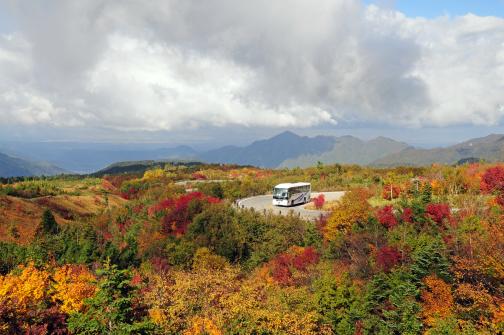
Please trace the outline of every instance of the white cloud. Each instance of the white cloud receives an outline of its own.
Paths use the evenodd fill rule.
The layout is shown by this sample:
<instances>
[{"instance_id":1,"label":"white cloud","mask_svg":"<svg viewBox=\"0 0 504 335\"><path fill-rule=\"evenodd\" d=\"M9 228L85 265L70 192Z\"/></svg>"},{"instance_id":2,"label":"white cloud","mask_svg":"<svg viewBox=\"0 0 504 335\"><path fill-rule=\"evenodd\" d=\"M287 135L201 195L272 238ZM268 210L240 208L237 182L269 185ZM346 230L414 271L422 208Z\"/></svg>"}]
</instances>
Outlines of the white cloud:
<instances>
[{"instance_id":1,"label":"white cloud","mask_svg":"<svg viewBox=\"0 0 504 335\"><path fill-rule=\"evenodd\" d=\"M0 124L46 124L58 126L104 127L126 130L166 130L212 126L228 126L305 127L341 121L369 122L419 126L464 124L491 125L499 123L504 113L504 19L471 15L431 19L409 18L400 13L350 0L321 0L315 6L308 0L281 1L261 0L248 3L224 0L121 1L94 0L90 1L57 1L47 6L45 1L16 2L11 9L19 31L0 38Z\"/></svg>"}]
</instances>

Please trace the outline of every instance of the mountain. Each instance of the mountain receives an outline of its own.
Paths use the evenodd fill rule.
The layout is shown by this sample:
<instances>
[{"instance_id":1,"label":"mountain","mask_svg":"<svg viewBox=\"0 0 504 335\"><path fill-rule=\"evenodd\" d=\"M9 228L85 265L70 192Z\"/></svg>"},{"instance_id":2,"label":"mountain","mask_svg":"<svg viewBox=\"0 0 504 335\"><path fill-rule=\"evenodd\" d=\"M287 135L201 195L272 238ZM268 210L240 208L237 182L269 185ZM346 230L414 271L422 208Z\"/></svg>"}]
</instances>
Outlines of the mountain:
<instances>
[{"instance_id":1,"label":"mountain","mask_svg":"<svg viewBox=\"0 0 504 335\"><path fill-rule=\"evenodd\" d=\"M444 148L424 149L418 149L411 147L396 153L391 154L376 160L371 164L377 166L387 166L410 165L414 166L429 165L434 163L447 164L454 164L461 163L465 161L470 161L483 160L491 162L504 161L504 135L500 134L493 134L485 137L472 139L465 142Z\"/></svg>"},{"instance_id":2,"label":"mountain","mask_svg":"<svg viewBox=\"0 0 504 335\"><path fill-rule=\"evenodd\" d=\"M376 160L388 155L402 151L408 147L407 143L400 142L384 137L380 137L367 141L361 140L352 136L344 136L334 138L334 146L328 151L318 154L302 155L298 157L287 159L280 164L280 167L306 167L315 165L319 161L326 164L341 163L367 165Z\"/></svg>"},{"instance_id":3,"label":"mountain","mask_svg":"<svg viewBox=\"0 0 504 335\"><path fill-rule=\"evenodd\" d=\"M116 162L125 161L133 161L173 159L194 159L197 153L194 149L186 145L172 146L165 146L165 144L155 143L112 143L58 142L6 142L0 144L0 151L8 155L19 157L33 161L46 161L67 170L82 173L90 173L96 171Z\"/></svg>"},{"instance_id":4,"label":"mountain","mask_svg":"<svg viewBox=\"0 0 504 335\"><path fill-rule=\"evenodd\" d=\"M277 167L285 160L303 155L310 155L320 154L329 150L334 146L334 138L327 136L317 136L312 138L298 135L290 131L286 131L269 139L256 141L246 147L228 146L219 149L208 151L197 156L208 163L227 163L272 168Z\"/></svg>"},{"instance_id":5,"label":"mountain","mask_svg":"<svg viewBox=\"0 0 504 335\"><path fill-rule=\"evenodd\" d=\"M180 165L191 166L200 165L203 163L196 161L172 160L146 160L144 161L131 161L119 162L112 164L108 166L103 169L91 174L92 176L101 177L105 175L119 174L130 173L142 174L146 171L150 169L157 168L163 168L167 165L176 166Z\"/></svg>"},{"instance_id":6,"label":"mountain","mask_svg":"<svg viewBox=\"0 0 504 335\"><path fill-rule=\"evenodd\" d=\"M61 174L66 172L68 172L60 168L45 162L34 162L6 155L7 154L0 153L0 177L34 176L47 175L45 176Z\"/></svg>"}]
</instances>

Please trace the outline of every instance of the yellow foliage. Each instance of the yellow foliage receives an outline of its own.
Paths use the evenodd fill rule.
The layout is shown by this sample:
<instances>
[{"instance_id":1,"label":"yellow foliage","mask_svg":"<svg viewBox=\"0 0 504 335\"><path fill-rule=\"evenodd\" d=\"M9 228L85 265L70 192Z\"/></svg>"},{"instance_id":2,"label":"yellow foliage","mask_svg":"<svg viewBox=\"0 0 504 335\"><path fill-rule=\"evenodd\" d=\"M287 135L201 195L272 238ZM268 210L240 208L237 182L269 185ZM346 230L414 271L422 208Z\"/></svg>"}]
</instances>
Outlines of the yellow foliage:
<instances>
[{"instance_id":1,"label":"yellow foliage","mask_svg":"<svg viewBox=\"0 0 504 335\"><path fill-rule=\"evenodd\" d=\"M156 275L151 276L151 288L145 297L146 301L150 306L150 315L153 321L161 327L164 333L199 334L220 334L232 329L239 327L242 334L257 334L261 333L306 335L329 334L329 329L321 329L318 324L318 315L315 307L310 304L312 300L305 298L310 295L308 287L289 287L283 288L273 284L269 284L261 275L254 274L244 282L241 278L239 268L226 265L221 269L201 267L195 267L191 272L179 271L171 271L164 276ZM240 325L236 324L236 320L240 320Z\"/></svg>"},{"instance_id":2,"label":"yellow foliage","mask_svg":"<svg viewBox=\"0 0 504 335\"><path fill-rule=\"evenodd\" d=\"M367 200L369 198L369 194L365 190L359 189L349 191L345 194L330 216L324 231L324 235L327 240L333 240L337 237L339 233L343 233L349 230L353 224L358 222L362 223L366 221L370 213L371 207Z\"/></svg>"},{"instance_id":3,"label":"yellow foliage","mask_svg":"<svg viewBox=\"0 0 504 335\"><path fill-rule=\"evenodd\" d=\"M434 325L437 319L443 319L451 315L453 307L454 301L450 285L435 276L432 275L425 278L424 282L426 289L422 291L421 296L423 303L423 307L422 314L427 324L431 326Z\"/></svg>"},{"instance_id":4,"label":"yellow foliage","mask_svg":"<svg viewBox=\"0 0 504 335\"><path fill-rule=\"evenodd\" d=\"M163 276L153 275L151 279L152 286L145 298L150 307L149 313L155 322L167 333L182 333L191 327L190 321L197 317L210 319L219 326L223 324L214 317L214 313L222 313L223 300L232 292L239 289L240 282L238 278L239 270L226 264L223 268L218 269L195 266L193 271L188 272L180 271L173 271Z\"/></svg>"},{"instance_id":5,"label":"yellow foliage","mask_svg":"<svg viewBox=\"0 0 504 335\"><path fill-rule=\"evenodd\" d=\"M163 169L157 168L158 169L154 169L145 171L145 172L142 179L144 180L148 180L159 179L165 177L165 172Z\"/></svg>"},{"instance_id":6,"label":"yellow foliage","mask_svg":"<svg viewBox=\"0 0 504 335\"><path fill-rule=\"evenodd\" d=\"M149 310L149 315L152 321L157 324L160 325L166 322L166 318L165 314L161 308L155 307L150 309Z\"/></svg>"},{"instance_id":7,"label":"yellow foliage","mask_svg":"<svg viewBox=\"0 0 504 335\"><path fill-rule=\"evenodd\" d=\"M310 295L306 287L281 287L264 282L258 277L252 276L239 287L241 289L229 295L225 302L225 309L226 313L225 318L228 322L239 319L244 323L240 325L243 334L256 334L260 333L281 334L311 335L320 334L331 334L331 329L320 328L318 324L318 316L314 307L310 305L310 300L305 298Z\"/></svg>"},{"instance_id":8,"label":"yellow foliage","mask_svg":"<svg viewBox=\"0 0 504 335\"><path fill-rule=\"evenodd\" d=\"M193 269L197 270L200 269L207 269L216 270L223 269L228 264L227 260L223 257L218 255L212 254L208 248L200 248L196 250L193 260Z\"/></svg>"},{"instance_id":9,"label":"yellow foliage","mask_svg":"<svg viewBox=\"0 0 504 335\"><path fill-rule=\"evenodd\" d=\"M500 327L504 328L504 302L503 302L495 309L493 319L493 323L495 327Z\"/></svg>"},{"instance_id":10,"label":"yellow foliage","mask_svg":"<svg viewBox=\"0 0 504 335\"><path fill-rule=\"evenodd\" d=\"M41 303L47 298L49 279L49 274L43 270L39 270L31 263L27 266L20 266L18 270L22 271L18 274L12 273L6 276L0 276L0 304L8 304L12 306L20 313L25 313L34 308Z\"/></svg>"},{"instance_id":11,"label":"yellow foliage","mask_svg":"<svg viewBox=\"0 0 504 335\"><path fill-rule=\"evenodd\" d=\"M96 287L93 283L95 279L94 275L89 272L84 266L78 266L66 265L57 269L54 274L54 293L51 299L55 302L59 302L61 311L65 313L69 313L82 310L84 299L92 297L96 291Z\"/></svg>"},{"instance_id":12,"label":"yellow foliage","mask_svg":"<svg viewBox=\"0 0 504 335\"><path fill-rule=\"evenodd\" d=\"M191 327L182 334L187 335L222 335L222 333L214 323L213 321L207 318L195 317L192 321Z\"/></svg>"}]
</instances>

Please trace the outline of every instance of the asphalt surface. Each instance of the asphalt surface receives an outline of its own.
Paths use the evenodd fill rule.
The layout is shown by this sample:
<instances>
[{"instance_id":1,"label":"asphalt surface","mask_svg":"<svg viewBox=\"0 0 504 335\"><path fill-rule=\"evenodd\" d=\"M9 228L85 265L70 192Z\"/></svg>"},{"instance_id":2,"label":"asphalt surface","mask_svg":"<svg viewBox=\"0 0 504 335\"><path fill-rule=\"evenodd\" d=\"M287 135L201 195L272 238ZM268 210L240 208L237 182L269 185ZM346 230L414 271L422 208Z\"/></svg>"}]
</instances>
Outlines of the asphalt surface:
<instances>
[{"instance_id":1,"label":"asphalt surface","mask_svg":"<svg viewBox=\"0 0 504 335\"><path fill-rule=\"evenodd\" d=\"M272 206L272 195L264 195L262 196L258 196L242 199L237 202L238 207L243 208L252 208L258 211L271 211L277 214L287 215L291 211L295 214L297 214L306 219L313 220L318 218L322 215L329 214L325 211L315 210L308 210L304 208L307 204L288 207ZM315 192L311 194L312 199L316 197L320 194L324 194L326 201L332 201L339 200L346 192L340 191L338 192Z\"/></svg>"}]
</instances>

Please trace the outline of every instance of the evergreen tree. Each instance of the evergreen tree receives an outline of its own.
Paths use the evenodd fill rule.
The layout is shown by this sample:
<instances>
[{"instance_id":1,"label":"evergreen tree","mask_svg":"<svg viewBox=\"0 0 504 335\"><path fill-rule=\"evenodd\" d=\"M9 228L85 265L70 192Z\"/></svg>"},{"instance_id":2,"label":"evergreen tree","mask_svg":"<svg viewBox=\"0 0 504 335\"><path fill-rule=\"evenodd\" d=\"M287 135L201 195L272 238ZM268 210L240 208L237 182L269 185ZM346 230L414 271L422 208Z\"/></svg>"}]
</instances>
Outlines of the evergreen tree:
<instances>
[{"instance_id":1,"label":"evergreen tree","mask_svg":"<svg viewBox=\"0 0 504 335\"><path fill-rule=\"evenodd\" d=\"M423 204L427 204L431 202L432 202L432 188L430 184L428 183L426 183L422 190L421 197Z\"/></svg>"},{"instance_id":2,"label":"evergreen tree","mask_svg":"<svg viewBox=\"0 0 504 335\"><path fill-rule=\"evenodd\" d=\"M324 321L332 326L333 330L336 334L346 335L352 335L356 333L356 323L363 317L362 305L348 275L344 276L340 283L338 284L332 273L324 275L315 282L315 297L317 304L317 308Z\"/></svg>"},{"instance_id":3,"label":"evergreen tree","mask_svg":"<svg viewBox=\"0 0 504 335\"><path fill-rule=\"evenodd\" d=\"M132 276L130 270L120 270L114 265L110 265L106 263L103 269L96 272L101 277L98 286L98 292L91 298L86 301L84 312L78 312L71 314L68 320L68 327L71 332L77 334L97 335L100 334L121 335L134 334L153 334L155 331L155 325L148 320L146 311L136 300L135 294L138 289L131 284Z\"/></svg>"},{"instance_id":4,"label":"evergreen tree","mask_svg":"<svg viewBox=\"0 0 504 335\"><path fill-rule=\"evenodd\" d=\"M46 209L43 213L42 217L41 222L37 230L36 234L38 237L50 235L54 235L58 234L59 230L59 226L56 221L55 218L50 209Z\"/></svg>"}]
</instances>

